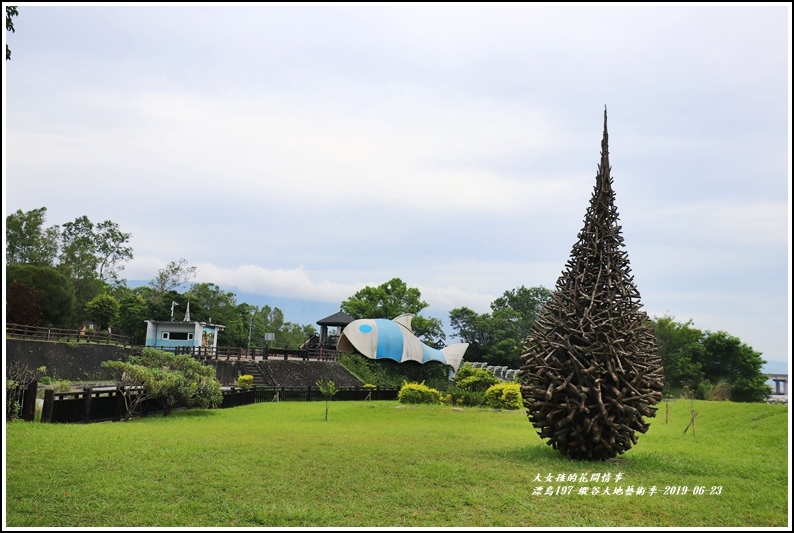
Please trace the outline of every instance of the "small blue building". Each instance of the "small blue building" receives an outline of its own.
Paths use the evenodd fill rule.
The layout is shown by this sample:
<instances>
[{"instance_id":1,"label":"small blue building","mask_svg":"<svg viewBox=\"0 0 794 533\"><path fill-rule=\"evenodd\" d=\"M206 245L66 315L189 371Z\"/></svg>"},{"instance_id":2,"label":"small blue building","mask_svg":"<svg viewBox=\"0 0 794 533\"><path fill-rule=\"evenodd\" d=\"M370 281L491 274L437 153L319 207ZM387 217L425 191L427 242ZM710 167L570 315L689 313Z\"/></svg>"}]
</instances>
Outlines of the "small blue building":
<instances>
[{"instance_id":1,"label":"small blue building","mask_svg":"<svg viewBox=\"0 0 794 533\"><path fill-rule=\"evenodd\" d=\"M213 354L217 346L218 333L223 330L225 326L205 322L185 321L168 321L146 320L147 328L145 346L173 352L178 347L201 348Z\"/></svg>"}]
</instances>

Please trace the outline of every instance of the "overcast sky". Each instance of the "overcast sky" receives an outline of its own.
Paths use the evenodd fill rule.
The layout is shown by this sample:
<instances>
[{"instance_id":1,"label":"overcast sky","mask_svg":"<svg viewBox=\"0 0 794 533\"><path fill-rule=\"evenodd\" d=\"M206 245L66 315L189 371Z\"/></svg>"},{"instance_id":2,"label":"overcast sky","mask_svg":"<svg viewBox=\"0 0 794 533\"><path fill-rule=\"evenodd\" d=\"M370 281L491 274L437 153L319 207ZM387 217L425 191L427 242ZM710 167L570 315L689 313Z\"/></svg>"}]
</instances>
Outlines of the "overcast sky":
<instances>
[{"instance_id":1,"label":"overcast sky","mask_svg":"<svg viewBox=\"0 0 794 533\"><path fill-rule=\"evenodd\" d=\"M790 357L791 101L791 4L713 6L605 4L264 5L30 6L22 2L13 33L3 32L13 54L3 71L3 201L5 214L47 207L47 227L86 216L95 223L110 219L130 234L135 257L122 274L129 280L151 280L166 263L183 257L198 268L197 279L237 293L339 303L363 287L379 285L395 277L420 290L429 314L442 317L448 329L450 309L465 306L484 314L495 297L521 286L554 288L575 242L595 183L605 106L608 110L613 185L628 256L645 311L652 317L669 316L703 330L728 332L762 353L768 371L786 373Z\"/></svg>"}]
</instances>

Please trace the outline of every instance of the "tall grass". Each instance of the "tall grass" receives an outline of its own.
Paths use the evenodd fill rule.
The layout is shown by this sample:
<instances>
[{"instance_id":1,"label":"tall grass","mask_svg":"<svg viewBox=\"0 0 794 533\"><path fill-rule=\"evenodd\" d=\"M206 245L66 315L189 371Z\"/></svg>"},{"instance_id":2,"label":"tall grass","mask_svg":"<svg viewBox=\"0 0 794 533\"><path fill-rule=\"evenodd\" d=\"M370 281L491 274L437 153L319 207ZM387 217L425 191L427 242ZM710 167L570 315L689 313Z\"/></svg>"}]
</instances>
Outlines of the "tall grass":
<instances>
[{"instance_id":1,"label":"tall grass","mask_svg":"<svg viewBox=\"0 0 794 533\"><path fill-rule=\"evenodd\" d=\"M10 527L444 527L783 527L789 525L788 416L787 406L679 400L671 403L666 423L665 403L635 447L613 461L591 463L569 461L540 440L523 411L495 411L476 408L453 409L448 406L402 406L394 402L332 402L327 422L323 403L265 403L223 410L192 410L130 421L84 425L53 425L15 421L6 426L6 525ZM623 488L623 495L589 494L590 488ZM687 487L687 494L664 495L665 487ZM645 495L625 495L627 487L645 488ZM592 475L611 474L611 482L590 481ZM693 409L698 412L694 428L686 430ZM570 494L545 495L546 490L561 492L572 486ZM694 494L695 487L704 487L705 494Z\"/></svg>"}]
</instances>

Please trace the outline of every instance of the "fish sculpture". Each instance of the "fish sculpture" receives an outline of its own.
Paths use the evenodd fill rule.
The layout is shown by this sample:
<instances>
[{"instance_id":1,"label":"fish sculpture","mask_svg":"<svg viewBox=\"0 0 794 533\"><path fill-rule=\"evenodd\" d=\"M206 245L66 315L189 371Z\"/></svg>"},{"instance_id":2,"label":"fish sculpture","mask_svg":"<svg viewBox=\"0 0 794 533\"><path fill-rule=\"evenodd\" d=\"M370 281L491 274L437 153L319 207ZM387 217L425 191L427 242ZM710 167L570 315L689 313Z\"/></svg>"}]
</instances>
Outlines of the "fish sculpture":
<instances>
[{"instance_id":1,"label":"fish sculpture","mask_svg":"<svg viewBox=\"0 0 794 533\"><path fill-rule=\"evenodd\" d=\"M459 343L439 349L428 346L414 335L411 324L414 314L403 314L392 320L384 319L357 319L347 325L343 330L337 343L337 351L348 353L359 353L371 359L389 358L398 362L415 361L422 363L437 361L450 366L457 372L469 343Z\"/></svg>"}]
</instances>

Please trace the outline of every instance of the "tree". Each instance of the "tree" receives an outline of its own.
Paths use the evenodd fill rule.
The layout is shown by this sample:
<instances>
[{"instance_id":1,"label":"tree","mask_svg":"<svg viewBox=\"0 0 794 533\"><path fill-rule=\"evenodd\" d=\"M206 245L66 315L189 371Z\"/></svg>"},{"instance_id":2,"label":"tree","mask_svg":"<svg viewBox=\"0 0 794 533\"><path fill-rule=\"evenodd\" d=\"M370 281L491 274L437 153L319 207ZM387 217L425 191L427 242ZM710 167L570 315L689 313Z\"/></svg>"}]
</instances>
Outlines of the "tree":
<instances>
[{"instance_id":1,"label":"tree","mask_svg":"<svg viewBox=\"0 0 794 533\"><path fill-rule=\"evenodd\" d=\"M398 278L394 278L377 287L368 286L360 290L340 304L340 309L355 319L366 318L383 318L391 320L402 314L409 313L415 315L412 324L415 335L421 340L429 345L436 346L442 345L446 337L439 319L431 317L423 317L418 314L429 305L422 300L419 289L407 287L406 283Z\"/></svg>"},{"instance_id":2,"label":"tree","mask_svg":"<svg viewBox=\"0 0 794 533\"><path fill-rule=\"evenodd\" d=\"M650 326L655 336L664 373L665 386L673 388L686 387L692 389L705 378L701 362L706 358L701 341L703 333L692 326L692 320L682 323L675 322L673 317L665 316L651 321Z\"/></svg>"},{"instance_id":3,"label":"tree","mask_svg":"<svg viewBox=\"0 0 794 533\"><path fill-rule=\"evenodd\" d=\"M360 290L341 304L341 310L356 319L365 318L384 318L390 320L404 313L419 314L422 309L426 308L428 304L421 300L421 292L415 288L409 288L400 278L394 278L377 287L368 286Z\"/></svg>"},{"instance_id":4,"label":"tree","mask_svg":"<svg viewBox=\"0 0 794 533\"><path fill-rule=\"evenodd\" d=\"M467 307L461 307L450 310L450 320L451 326L456 332L456 336L469 344L465 357L466 361L486 361L490 348L493 343L490 325L491 316L488 314L479 314Z\"/></svg>"},{"instance_id":5,"label":"tree","mask_svg":"<svg viewBox=\"0 0 794 533\"><path fill-rule=\"evenodd\" d=\"M31 264L41 266L54 266L58 254L60 233L58 225L47 228L43 226L46 219L46 206L26 212L19 210L6 217L6 264Z\"/></svg>"},{"instance_id":6,"label":"tree","mask_svg":"<svg viewBox=\"0 0 794 533\"><path fill-rule=\"evenodd\" d=\"M605 110L601 156L593 192L577 242L549 300L545 303L528 339L519 374L522 394L530 421L543 439L562 454L576 460L607 460L623 453L638 441L636 432L645 433L649 428L643 417L655 417L655 405L662 397L663 375L655 339L646 314L641 310L640 295L634 284L618 221L608 155L607 119Z\"/></svg>"},{"instance_id":7,"label":"tree","mask_svg":"<svg viewBox=\"0 0 794 533\"><path fill-rule=\"evenodd\" d=\"M121 232L117 224L109 220L96 224L95 233L95 252L98 259L98 266L97 275L102 281L116 283L120 281L119 274L125 267L122 262L132 260L134 256L132 248L126 245L131 237L130 233Z\"/></svg>"},{"instance_id":8,"label":"tree","mask_svg":"<svg viewBox=\"0 0 794 533\"><path fill-rule=\"evenodd\" d=\"M35 288L27 285L14 279L6 288L6 322L9 323L37 327L41 324L42 318L42 310L41 306L42 292Z\"/></svg>"},{"instance_id":9,"label":"tree","mask_svg":"<svg viewBox=\"0 0 794 533\"><path fill-rule=\"evenodd\" d=\"M120 261L133 259L132 249L126 245L131 234L120 232L117 225L109 220L96 225L85 216L80 216L72 222L63 224L61 235L61 251L59 257L58 268L71 280L76 297L78 318L85 318L85 305L97 295L108 290L108 283L119 283L117 274L123 267Z\"/></svg>"},{"instance_id":10,"label":"tree","mask_svg":"<svg viewBox=\"0 0 794 533\"><path fill-rule=\"evenodd\" d=\"M131 337L131 343L138 345L143 345L145 341L146 329L144 322L151 316L148 304L142 296L133 292L128 289L126 294L119 300L119 312L118 325L125 333Z\"/></svg>"},{"instance_id":11,"label":"tree","mask_svg":"<svg viewBox=\"0 0 794 533\"><path fill-rule=\"evenodd\" d=\"M86 311L91 318L98 324L100 330L106 330L117 321L119 314L119 310L120 306L118 301L112 296L108 294L100 294L86 304Z\"/></svg>"},{"instance_id":12,"label":"tree","mask_svg":"<svg viewBox=\"0 0 794 533\"><path fill-rule=\"evenodd\" d=\"M466 356L467 361L485 361L492 365L516 368L520 367L520 357L523 352L525 339L529 336L531 329L543 305L548 299L551 292L543 287L527 288L523 286L506 292L491 303L492 314L479 314L468 308L464 307L453 309L450 313L450 320L453 329L457 330L456 335L469 345Z\"/></svg>"},{"instance_id":13,"label":"tree","mask_svg":"<svg viewBox=\"0 0 794 533\"><path fill-rule=\"evenodd\" d=\"M490 306L495 317L501 311L512 311L508 319L515 324L516 334L522 340L528 337L535 322L545 303L551 295L551 291L542 286L527 288L523 286L504 292L502 296L493 301Z\"/></svg>"},{"instance_id":14,"label":"tree","mask_svg":"<svg viewBox=\"0 0 794 533\"><path fill-rule=\"evenodd\" d=\"M125 408L122 420L128 421L141 404L147 400L153 397L154 389L145 387L147 384L154 381L154 376L149 368L139 365L135 365L128 362L112 360L110 361L104 361L100 364L109 370L111 377L115 380L118 394L122 397Z\"/></svg>"},{"instance_id":15,"label":"tree","mask_svg":"<svg viewBox=\"0 0 794 533\"><path fill-rule=\"evenodd\" d=\"M169 262L164 268L159 270L156 277L148 284L153 290L154 297L158 297L165 292L176 289L195 278L197 266L189 266L186 259L180 258L179 260Z\"/></svg>"},{"instance_id":16,"label":"tree","mask_svg":"<svg viewBox=\"0 0 794 533\"><path fill-rule=\"evenodd\" d=\"M6 268L6 282L7 286L15 280L25 285L40 291L41 295L42 326L63 327L69 327L74 315L76 303L73 287L67 278L55 268L47 266L38 266L26 264L8 264Z\"/></svg>"},{"instance_id":17,"label":"tree","mask_svg":"<svg viewBox=\"0 0 794 533\"><path fill-rule=\"evenodd\" d=\"M329 407L328 403L337 391L334 381L327 379L322 379L315 382L323 396L325 400L325 421L329 420L328 419L328 413Z\"/></svg>"},{"instance_id":18,"label":"tree","mask_svg":"<svg viewBox=\"0 0 794 533\"><path fill-rule=\"evenodd\" d=\"M7 31L15 32L14 24L12 17L18 16L18 10L16 6L6 6L6 27ZM6 43L6 60L10 60L11 56L11 50Z\"/></svg>"},{"instance_id":19,"label":"tree","mask_svg":"<svg viewBox=\"0 0 794 533\"><path fill-rule=\"evenodd\" d=\"M83 216L64 224L61 236L62 246L60 258L60 265L66 271L70 272L72 278L76 280L88 279L94 277L104 282L119 282L118 274L124 268L123 261L134 259L132 249L127 244L132 235L120 231L117 224L109 220L96 224L90 221L87 216Z\"/></svg>"},{"instance_id":20,"label":"tree","mask_svg":"<svg viewBox=\"0 0 794 533\"><path fill-rule=\"evenodd\" d=\"M156 398L163 408L165 416L169 415L174 407L183 404L188 407L212 408L220 406L222 399L221 385L215 376L215 371L212 367L204 365L186 353L178 355L153 348L144 348L139 356L131 356L127 362L103 363L103 365L114 370L116 376L133 376L136 384L142 387L148 397Z\"/></svg>"},{"instance_id":21,"label":"tree","mask_svg":"<svg viewBox=\"0 0 794 533\"><path fill-rule=\"evenodd\" d=\"M715 333L706 332L702 340L704 351L707 356L701 361L704 375L713 382L724 379L731 383L730 400L744 402L761 402L766 401L771 393L771 387L765 384L767 376L761 373L761 368L766 362L761 355L735 337L725 332L719 331Z\"/></svg>"},{"instance_id":22,"label":"tree","mask_svg":"<svg viewBox=\"0 0 794 533\"><path fill-rule=\"evenodd\" d=\"M730 385L730 399L734 401L751 402L766 401L772 389L765 383L767 378L761 371L764 362L760 353L743 343L736 337L721 331L714 333L693 328L691 319L684 323L675 322L673 317L665 316L651 321L650 325L655 335L664 367L665 386L675 388L681 387L695 390L702 384L725 382Z\"/></svg>"}]
</instances>

